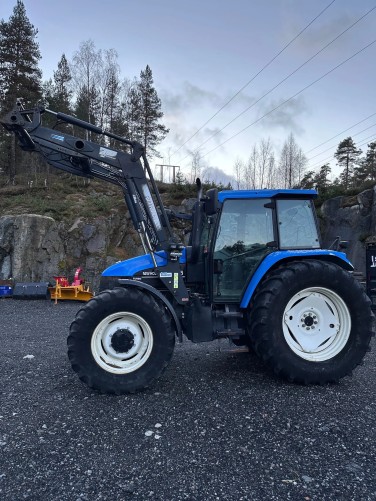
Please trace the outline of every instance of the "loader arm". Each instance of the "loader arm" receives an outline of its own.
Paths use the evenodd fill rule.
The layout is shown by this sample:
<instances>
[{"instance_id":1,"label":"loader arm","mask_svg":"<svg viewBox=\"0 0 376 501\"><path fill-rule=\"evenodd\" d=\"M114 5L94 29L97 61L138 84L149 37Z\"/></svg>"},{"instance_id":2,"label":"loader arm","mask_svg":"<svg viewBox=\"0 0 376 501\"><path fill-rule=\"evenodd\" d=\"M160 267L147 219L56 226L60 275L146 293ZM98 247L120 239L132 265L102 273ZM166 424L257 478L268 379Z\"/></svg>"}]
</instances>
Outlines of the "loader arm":
<instances>
[{"instance_id":1,"label":"loader arm","mask_svg":"<svg viewBox=\"0 0 376 501\"><path fill-rule=\"evenodd\" d=\"M161 250L168 251L174 242L172 230L142 145L106 131L101 128L72 116L50 110L40 106L33 109L24 109L21 100L17 100L15 108L0 120L1 124L9 131L14 133L18 139L21 148L26 151L36 152L42 155L48 163L54 167L82 177L97 178L118 185L122 188L134 227L140 235L144 251L150 254L156 268L154 252ZM49 128L43 127L41 117L45 112L54 115L57 121L70 124L105 137L111 138L130 147L131 153L124 152L94 141L83 139ZM154 202L153 195L157 202L157 207ZM152 193L149 187L150 182Z\"/></svg>"}]
</instances>

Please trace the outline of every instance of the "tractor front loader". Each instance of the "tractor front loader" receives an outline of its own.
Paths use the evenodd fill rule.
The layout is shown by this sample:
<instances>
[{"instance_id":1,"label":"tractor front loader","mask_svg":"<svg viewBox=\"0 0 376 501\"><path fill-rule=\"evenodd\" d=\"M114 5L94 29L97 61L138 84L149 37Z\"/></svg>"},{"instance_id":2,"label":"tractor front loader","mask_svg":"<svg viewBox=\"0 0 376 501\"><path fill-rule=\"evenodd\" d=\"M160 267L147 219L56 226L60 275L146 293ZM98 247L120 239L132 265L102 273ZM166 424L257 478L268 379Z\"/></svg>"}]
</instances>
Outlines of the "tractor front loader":
<instances>
[{"instance_id":1,"label":"tractor front loader","mask_svg":"<svg viewBox=\"0 0 376 501\"><path fill-rule=\"evenodd\" d=\"M350 373L363 359L372 337L372 316L369 299L351 273L353 268L343 252L322 249L313 201L317 194L314 190L209 191L202 196L201 189L191 217L192 229L190 243L186 246L175 240L169 220L170 215L164 207L142 146L71 116L40 107L25 110L19 100L13 110L0 120L4 127L17 136L21 149L41 154L50 165L79 176L102 179L121 187L133 223L140 236L145 254L113 265L102 273L101 292L82 307L71 325L68 340L68 356L81 381L102 392L120 394L138 391L153 383L166 368L173 354L175 338L182 339L183 335L195 343L230 337L236 344L247 344L279 376L291 382L306 384L322 384L337 381ZM57 120L83 128L99 140L85 140L41 125L43 113L53 113ZM107 146L107 137L117 141L120 149Z\"/></svg>"}]
</instances>

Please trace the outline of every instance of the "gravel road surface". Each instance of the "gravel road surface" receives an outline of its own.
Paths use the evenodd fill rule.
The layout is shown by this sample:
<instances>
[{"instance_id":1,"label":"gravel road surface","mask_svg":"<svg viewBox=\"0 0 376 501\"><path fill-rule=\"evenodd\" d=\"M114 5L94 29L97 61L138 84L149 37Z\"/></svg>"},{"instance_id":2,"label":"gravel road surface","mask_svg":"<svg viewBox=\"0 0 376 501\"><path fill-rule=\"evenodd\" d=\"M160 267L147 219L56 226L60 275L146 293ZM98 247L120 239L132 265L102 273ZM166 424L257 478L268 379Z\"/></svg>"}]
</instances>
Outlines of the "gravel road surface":
<instances>
[{"instance_id":1,"label":"gravel road surface","mask_svg":"<svg viewBox=\"0 0 376 501\"><path fill-rule=\"evenodd\" d=\"M194 345L188 342L177 345L172 362L163 376L154 387L136 395L117 397L97 394L80 382L70 366L66 353L66 338L70 323L80 305L76 304L0 299L0 366L1 372L0 401L0 500L5 501L32 500L41 501L141 500L318 500L376 500L376 406L375 402L376 370L375 348L366 358L365 364L338 385L318 387L303 387L279 381L251 354L230 352L227 342Z\"/></svg>"}]
</instances>

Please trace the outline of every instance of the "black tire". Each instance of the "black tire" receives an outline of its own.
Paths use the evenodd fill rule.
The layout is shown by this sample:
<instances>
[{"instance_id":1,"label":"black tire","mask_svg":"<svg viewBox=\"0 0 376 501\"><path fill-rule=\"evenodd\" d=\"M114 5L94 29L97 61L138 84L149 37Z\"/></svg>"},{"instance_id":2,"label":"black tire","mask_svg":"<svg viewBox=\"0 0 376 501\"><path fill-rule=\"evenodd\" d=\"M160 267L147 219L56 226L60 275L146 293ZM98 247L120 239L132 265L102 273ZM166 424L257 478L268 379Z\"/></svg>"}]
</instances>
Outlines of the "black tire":
<instances>
[{"instance_id":1,"label":"black tire","mask_svg":"<svg viewBox=\"0 0 376 501\"><path fill-rule=\"evenodd\" d=\"M148 387L164 372L172 356L175 343L175 334L171 318L162 303L147 292L134 288L117 288L110 291L105 291L92 299L79 311L71 325L68 340L68 355L73 369L85 384L103 393L116 394L133 393Z\"/></svg>"},{"instance_id":2,"label":"black tire","mask_svg":"<svg viewBox=\"0 0 376 501\"><path fill-rule=\"evenodd\" d=\"M258 288L248 312L248 331L256 354L280 377L289 381L302 384L320 384L335 382L346 375L350 375L353 369L360 364L369 347L372 334L372 314L369 300L362 287L349 273L333 263L316 260L307 260L298 262L290 262L273 271ZM310 347L307 351L305 342Z\"/></svg>"}]
</instances>

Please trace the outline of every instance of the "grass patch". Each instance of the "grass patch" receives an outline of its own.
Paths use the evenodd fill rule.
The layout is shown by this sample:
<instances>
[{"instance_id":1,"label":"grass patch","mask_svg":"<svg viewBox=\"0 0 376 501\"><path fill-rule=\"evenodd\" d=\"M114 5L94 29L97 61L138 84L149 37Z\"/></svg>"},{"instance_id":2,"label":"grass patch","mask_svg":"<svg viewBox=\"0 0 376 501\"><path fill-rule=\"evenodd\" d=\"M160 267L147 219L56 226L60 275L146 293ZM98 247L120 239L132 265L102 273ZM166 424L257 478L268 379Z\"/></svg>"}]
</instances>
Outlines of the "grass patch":
<instances>
[{"instance_id":1,"label":"grass patch","mask_svg":"<svg viewBox=\"0 0 376 501\"><path fill-rule=\"evenodd\" d=\"M114 208L125 213L126 209L122 191L116 187L99 181L83 179L67 174L51 176L49 187L29 186L23 182L14 186L9 185L0 187L0 216L7 214L14 214L31 213L53 217L55 220L72 222L79 216L91 219L98 216L109 215Z\"/></svg>"}]
</instances>

